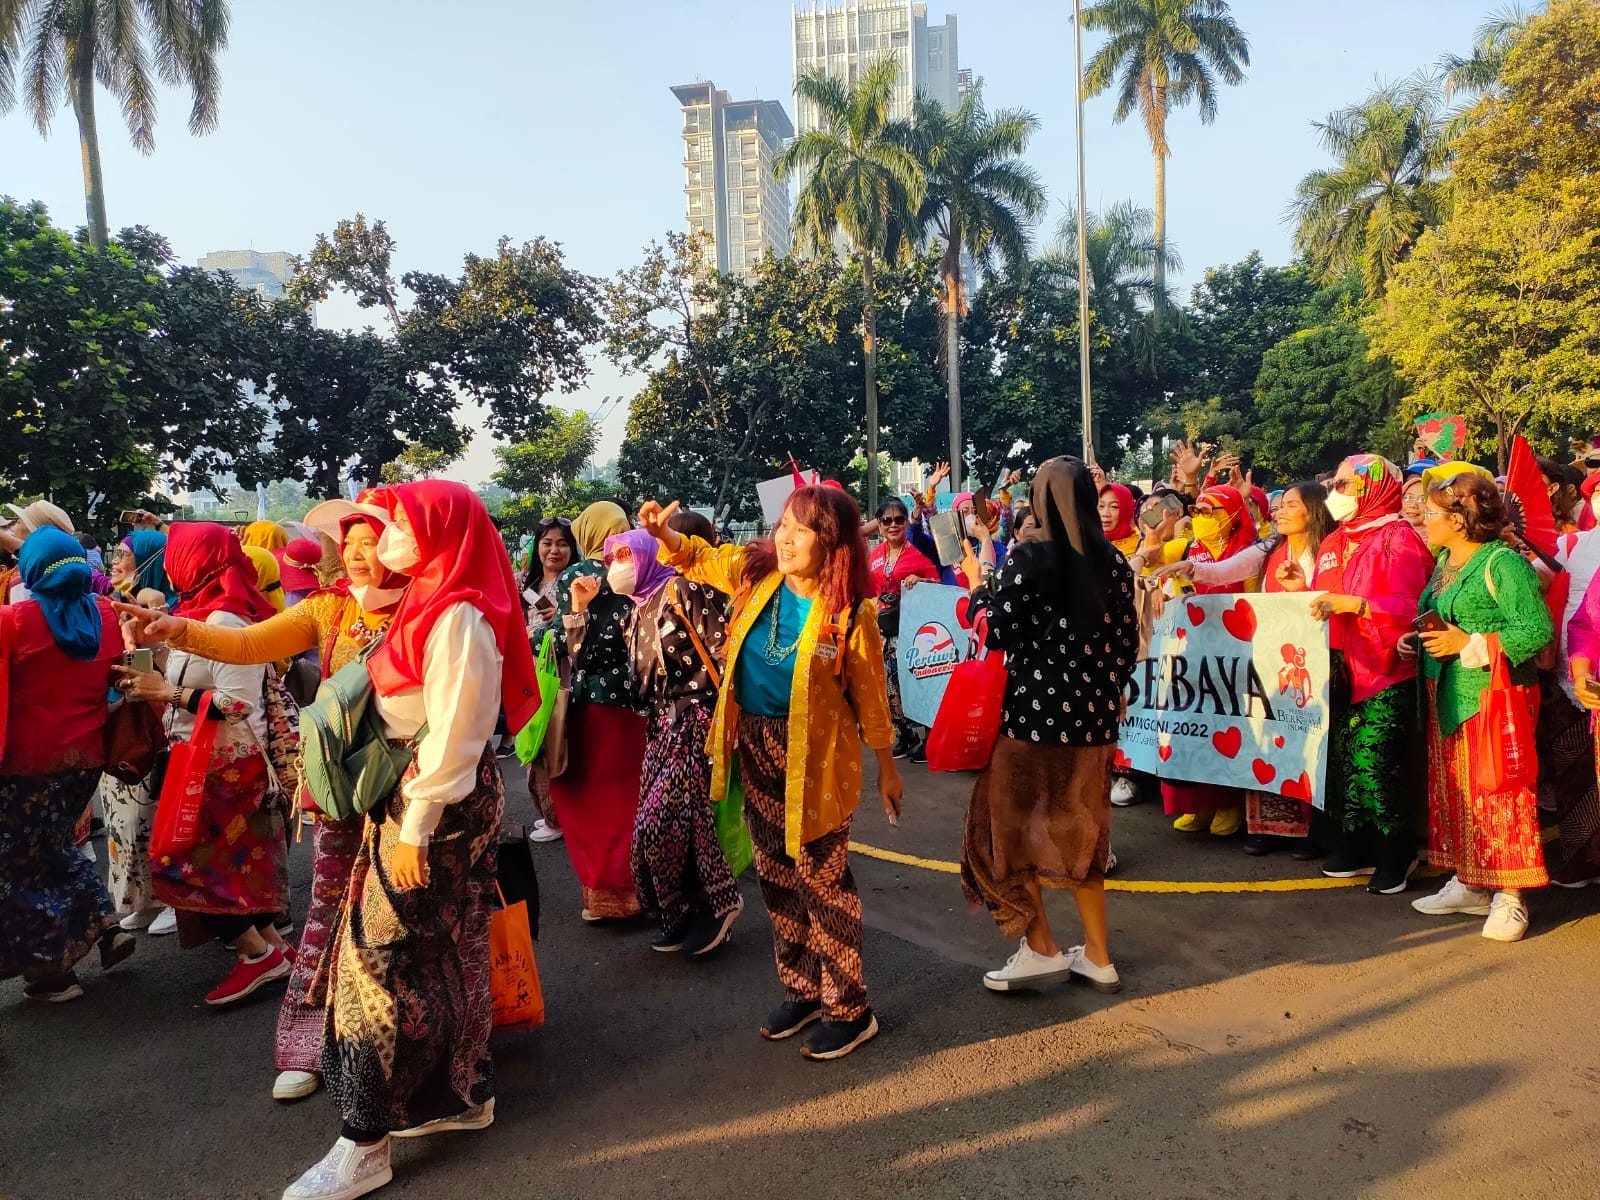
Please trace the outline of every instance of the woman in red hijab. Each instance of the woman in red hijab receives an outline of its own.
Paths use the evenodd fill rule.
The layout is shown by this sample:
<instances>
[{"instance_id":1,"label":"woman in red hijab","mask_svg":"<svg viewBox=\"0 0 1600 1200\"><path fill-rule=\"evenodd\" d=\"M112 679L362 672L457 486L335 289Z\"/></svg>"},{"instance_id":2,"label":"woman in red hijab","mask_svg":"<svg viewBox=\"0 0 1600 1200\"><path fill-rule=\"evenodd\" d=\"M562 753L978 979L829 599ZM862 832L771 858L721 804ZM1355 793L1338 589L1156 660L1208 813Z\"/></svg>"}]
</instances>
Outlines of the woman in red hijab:
<instances>
[{"instance_id":1,"label":"woman in red hijab","mask_svg":"<svg viewBox=\"0 0 1600 1200\"><path fill-rule=\"evenodd\" d=\"M165 724L172 743L187 742L200 722L219 722L203 787L199 837L187 850L152 858L154 897L177 911L180 943L188 948L220 939L233 945L237 959L226 977L205 998L212 1007L234 1004L272 981L288 977L291 967L273 918L289 908L287 820L290 799L278 789L265 752L268 736L265 666L231 665L192 644L174 641L163 672L118 669L119 687L128 698L165 705ZM275 615L273 607L256 585L256 571L238 539L225 526L181 521L169 527L165 567L179 598L175 618L160 618L138 609L145 641L160 639L178 627L238 631Z\"/></svg>"},{"instance_id":2,"label":"woman in red hijab","mask_svg":"<svg viewBox=\"0 0 1600 1200\"><path fill-rule=\"evenodd\" d=\"M1141 538L1136 522L1137 507L1132 491L1122 483L1108 482L1099 487L1098 512L1102 528L1108 539L1125 558L1133 556L1140 544Z\"/></svg>"},{"instance_id":3,"label":"woman in red hijab","mask_svg":"<svg viewBox=\"0 0 1600 1200\"><path fill-rule=\"evenodd\" d=\"M491 742L503 703L512 733L519 732L540 705L535 670L509 556L481 501L462 484L433 480L401 486L374 497L392 517L375 547L381 565L410 579L381 645L367 661L379 714L391 739L413 739L426 724L413 767L385 804L370 814L352 872L346 910L308 999L332 1013L323 1061L324 1082L340 1108L344 1127L329 1153L283 1194L286 1200L362 1193L390 1179L390 1138L486 1128L494 1118L494 1073L488 1047L493 1008L489 985L489 921L495 893L494 853L505 797Z\"/></svg>"}]
</instances>

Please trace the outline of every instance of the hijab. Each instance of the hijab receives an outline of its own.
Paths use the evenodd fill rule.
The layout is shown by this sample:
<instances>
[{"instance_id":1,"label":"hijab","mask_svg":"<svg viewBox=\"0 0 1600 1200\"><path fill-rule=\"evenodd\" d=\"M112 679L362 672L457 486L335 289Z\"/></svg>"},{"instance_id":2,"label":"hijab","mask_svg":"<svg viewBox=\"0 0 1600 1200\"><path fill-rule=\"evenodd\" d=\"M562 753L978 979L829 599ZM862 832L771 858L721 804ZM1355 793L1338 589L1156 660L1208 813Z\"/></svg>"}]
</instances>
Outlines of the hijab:
<instances>
[{"instance_id":1,"label":"hijab","mask_svg":"<svg viewBox=\"0 0 1600 1200\"><path fill-rule=\"evenodd\" d=\"M39 607L56 644L69 657L79 660L92 660L99 652L102 630L102 617L92 591L92 572L82 547L74 537L53 526L43 526L29 535L18 552L18 566L22 581Z\"/></svg>"},{"instance_id":2,"label":"hijab","mask_svg":"<svg viewBox=\"0 0 1600 1200\"><path fill-rule=\"evenodd\" d=\"M246 545L244 550L254 568L256 584L276 613L283 613L287 607L281 582L279 564L271 551L262 547Z\"/></svg>"},{"instance_id":3,"label":"hijab","mask_svg":"<svg viewBox=\"0 0 1600 1200\"><path fill-rule=\"evenodd\" d=\"M384 575L374 584L368 585L358 597L354 585L346 572L329 589L336 593L356 600L364 612L374 615L392 613L410 581L408 577L392 570L379 562ZM386 520L366 514L356 514L342 518L338 524L341 547L354 525L365 524L379 537L388 524Z\"/></svg>"},{"instance_id":4,"label":"hijab","mask_svg":"<svg viewBox=\"0 0 1600 1200\"><path fill-rule=\"evenodd\" d=\"M1036 521L1020 538L1018 567L1025 580L1035 581L1092 618L1103 617L1107 607L1107 595L1115 583L1116 555L1102 527L1097 510L1097 493L1092 473L1082 460L1071 456L1059 456L1042 463L1029 487L1029 504Z\"/></svg>"},{"instance_id":5,"label":"hijab","mask_svg":"<svg viewBox=\"0 0 1600 1200\"><path fill-rule=\"evenodd\" d=\"M540 706L540 692L509 554L482 501L463 484L435 479L397 486L386 498L407 515L420 556L382 644L366 663L378 693L388 695L422 685L425 647L432 628L451 606L465 602L477 609L492 630L502 658L502 701L512 733L520 732Z\"/></svg>"},{"instance_id":6,"label":"hijab","mask_svg":"<svg viewBox=\"0 0 1600 1200\"><path fill-rule=\"evenodd\" d=\"M131 533L123 541L134 554L139 587L157 590L164 594L169 608L175 605L178 599L178 593L168 575L165 562L168 540L166 535L156 530L144 529Z\"/></svg>"},{"instance_id":7,"label":"hijab","mask_svg":"<svg viewBox=\"0 0 1600 1200\"><path fill-rule=\"evenodd\" d=\"M663 588L678 572L658 561L659 541L644 529L633 529L606 538L604 545L604 555L609 559L617 546L626 546L631 550L636 580L631 596L635 603L642 604Z\"/></svg>"},{"instance_id":8,"label":"hijab","mask_svg":"<svg viewBox=\"0 0 1600 1200\"><path fill-rule=\"evenodd\" d=\"M1442 462L1427 468L1422 472L1425 494L1435 487L1464 474L1476 474L1493 482L1493 474L1486 469L1471 463L1462 461Z\"/></svg>"},{"instance_id":9,"label":"hijab","mask_svg":"<svg viewBox=\"0 0 1600 1200\"><path fill-rule=\"evenodd\" d=\"M1250 519L1242 496L1234 487L1218 485L1204 489L1196 501L1196 507L1203 505L1220 510L1224 515L1219 521L1219 527L1215 537L1201 538L1198 525L1196 529L1196 542L1200 551L1190 556L1201 561L1223 561L1251 545L1258 538L1258 531Z\"/></svg>"},{"instance_id":10,"label":"hijab","mask_svg":"<svg viewBox=\"0 0 1600 1200\"><path fill-rule=\"evenodd\" d=\"M1401 469L1391 461L1378 455L1364 454L1349 457L1345 461L1352 469L1355 480L1350 493L1357 503L1356 511L1345 523L1347 532L1356 535L1398 519L1401 511L1405 481Z\"/></svg>"},{"instance_id":11,"label":"hijab","mask_svg":"<svg viewBox=\"0 0 1600 1200\"><path fill-rule=\"evenodd\" d=\"M241 542L246 548L253 547L262 548L270 551L283 549L289 541L288 532L281 526L271 521L256 521L246 526L239 537Z\"/></svg>"},{"instance_id":12,"label":"hijab","mask_svg":"<svg viewBox=\"0 0 1600 1200\"><path fill-rule=\"evenodd\" d=\"M1101 498L1109 491L1114 495L1119 507L1118 522L1114 528L1106 532L1107 538L1114 543L1126 538L1136 532L1135 523L1136 505L1131 490L1121 483L1108 482L1098 490Z\"/></svg>"},{"instance_id":13,"label":"hijab","mask_svg":"<svg viewBox=\"0 0 1600 1200\"><path fill-rule=\"evenodd\" d=\"M180 596L176 615L203 622L216 612L227 612L253 623L272 618L275 610L256 584L256 569L239 540L225 526L208 522L180 522L170 525L167 544L167 571Z\"/></svg>"},{"instance_id":14,"label":"hijab","mask_svg":"<svg viewBox=\"0 0 1600 1200\"><path fill-rule=\"evenodd\" d=\"M573 522L571 530L580 552L585 559L598 559L602 558L605 542L608 537L625 532L630 528L629 518L621 507L611 501L599 501L587 507Z\"/></svg>"}]
</instances>

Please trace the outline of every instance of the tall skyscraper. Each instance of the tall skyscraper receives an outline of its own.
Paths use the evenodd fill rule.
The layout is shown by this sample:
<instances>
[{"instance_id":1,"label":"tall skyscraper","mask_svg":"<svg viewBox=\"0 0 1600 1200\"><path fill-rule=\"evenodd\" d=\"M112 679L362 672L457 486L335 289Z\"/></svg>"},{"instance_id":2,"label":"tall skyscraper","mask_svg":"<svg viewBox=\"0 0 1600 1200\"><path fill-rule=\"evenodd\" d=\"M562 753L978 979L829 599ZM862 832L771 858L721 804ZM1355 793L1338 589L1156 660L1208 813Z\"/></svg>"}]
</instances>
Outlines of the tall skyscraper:
<instances>
[{"instance_id":1,"label":"tall skyscraper","mask_svg":"<svg viewBox=\"0 0 1600 1200\"><path fill-rule=\"evenodd\" d=\"M259 252L252 250L214 252L203 257L197 263L199 269L212 273L227 273L241 286L254 290L265 300L281 299L294 274L288 252Z\"/></svg>"},{"instance_id":2,"label":"tall skyscraper","mask_svg":"<svg viewBox=\"0 0 1600 1200\"><path fill-rule=\"evenodd\" d=\"M792 12L794 78L808 73L835 76L852 84L864 68L887 54L901 61L901 75L891 106L891 119L910 117L914 97L920 93L954 109L960 98L956 15L948 14L943 25L928 25L927 4L916 0L814 0L808 5L796 5ZM820 115L811 103L797 102L796 123L801 134L819 128Z\"/></svg>"},{"instance_id":3,"label":"tall skyscraper","mask_svg":"<svg viewBox=\"0 0 1600 1200\"><path fill-rule=\"evenodd\" d=\"M772 165L794 131L787 113L778 101L735 101L708 80L671 88L682 107L686 206L689 229L713 236L706 255L721 273L747 274L767 251L786 254L790 244L790 201L788 187L776 179Z\"/></svg>"}]
</instances>

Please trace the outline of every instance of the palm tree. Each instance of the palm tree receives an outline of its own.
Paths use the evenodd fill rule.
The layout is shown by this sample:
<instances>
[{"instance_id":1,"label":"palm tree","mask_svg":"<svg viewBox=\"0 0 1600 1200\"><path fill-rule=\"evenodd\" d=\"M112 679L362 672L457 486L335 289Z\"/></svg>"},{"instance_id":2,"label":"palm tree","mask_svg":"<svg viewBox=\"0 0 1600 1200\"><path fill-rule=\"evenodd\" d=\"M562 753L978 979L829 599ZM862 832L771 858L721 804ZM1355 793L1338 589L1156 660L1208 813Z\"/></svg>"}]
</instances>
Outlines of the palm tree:
<instances>
[{"instance_id":1,"label":"palm tree","mask_svg":"<svg viewBox=\"0 0 1600 1200\"><path fill-rule=\"evenodd\" d=\"M1451 98L1458 93L1475 98L1493 91L1498 85L1508 52L1533 19L1534 10L1521 3L1511 3L1493 12L1475 31L1470 56L1445 55L1438 65L1444 75L1446 97Z\"/></svg>"},{"instance_id":2,"label":"palm tree","mask_svg":"<svg viewBox=\"0 0 1600 1200\"><path fill-rule=\"evenodd\" d=\"M775 171L780 181L796 170L806 173L796 201L797 239L817 252L830 247L835 233L843 231L862 267L868 509L875 512L879 487L875 263L900 259L910 245L909 232L926 193L925 172L912 151L912 131L908 122L889 120L889 110L901 69L897 59L882 58L871 65L850 85L833 76L803 75L795 82L796 99L819 108L823 127L802 133L778 158Z\"/></svg>"},{"instance_id":3,"label":"palm tree","mask_svg":"<svg viewBox=\"0 0 1600 1200\"><path fill-rule=\"evenodd\" d=\"M1395 266L1406 257L1424 229L1441 221L1448 211L1448 124L1436 82L1421 76L1381 87L1361 103L1338 111L1314 126L1337 165L1307 174L1299 184L1287 215L1296 221L1295 247L1306 254L1326 282L1333 283L1359 265L1369 299L1378 297Z\"/></svg>"},{"instance_id":4,"label":"palm tree","mask_svg":"<svg viewBox=\"0 0 1600 1200\"><path fill-rule=\"evenodd\" d=\"M1116 356L1154 371L1157 345L1150 318L1172 299L1164 291L1165 268L1182 271L1183 264L1175 249L1156 238L1154 213L1129 199L1111 205L1102 213L1088 215L1087 251L1090 307L1096 321L1118 345ZM1067 212L1057 226L1055 243L1041 256L1041 266L1056 275L1075 292L1078 278L1076 213Z\"/></svg>"},{"instance_id":5,"label":"palm tree","mask_svg":"<svg viewBox=\"0 0 1600 1200\"><path fill-rule=\"evenodd\" d=\"M229 20L227 0L0 0L0 113L8 112L18 101L20 77L22 102L42 135L48 134L53 114L66 98L78 119L90 242L97 250L106 248L108 232L93 88L97 80L119 103L134 146L143 154L153 152L156 103L154 77L171 86L189 86L193 99L189 127L194 134L206 134L217 125L220 81L216 58L226 46Z\"/></svg>"},{"instance_id":6,"label":"palm tree","mask_svg":"<svg viewBox=\"0 0 1600 1200\"><path fill-rule=\"evenodd\" d=\"M969 92L953 112L934 100L920 96L914 105L913 122L917 153L926 168L927 189L918 218L921 228L935 231L943 244L939 264L942 281L952 489L959 490L964 452L961 424L960 357L960 320L967 308L961 265L964 250L983 271L992 269L997 259L1008 265L1019 265L1028 259L1029 225L1045 212L1045 195L1037 173L1019 158L1039 123L1036 115L1018 108L989 113L983 107L980 89Z\"/></svg>"},{"instance_id":7,"label":"palm tree","mask_svg":"<svg viewBox=\"0 0 1600 1200\"><path fill-rule=\"evenodd\" d=\"M1167 117L1174 107L1196 101L1202 122L1208 124L1216 118L1218 81L1235 86L1246 79L1241 68L1249 65L1249 41L1231 15L1226 0L1098 0L1082 10L1084 28L1108 33L1110 39L1095 53L1086 70L1083 85L1085 97L1101 94L1116 83L1119 96L1114 118L1118 124L1138 109L1152 148L1155 171L1154 237L1159 246L1166 243L1166 158L1171 153L1166 134ZM1154 265L1158 302L1165 306L1165 262L1158 258Z\"/></svg>"}]
</instances>

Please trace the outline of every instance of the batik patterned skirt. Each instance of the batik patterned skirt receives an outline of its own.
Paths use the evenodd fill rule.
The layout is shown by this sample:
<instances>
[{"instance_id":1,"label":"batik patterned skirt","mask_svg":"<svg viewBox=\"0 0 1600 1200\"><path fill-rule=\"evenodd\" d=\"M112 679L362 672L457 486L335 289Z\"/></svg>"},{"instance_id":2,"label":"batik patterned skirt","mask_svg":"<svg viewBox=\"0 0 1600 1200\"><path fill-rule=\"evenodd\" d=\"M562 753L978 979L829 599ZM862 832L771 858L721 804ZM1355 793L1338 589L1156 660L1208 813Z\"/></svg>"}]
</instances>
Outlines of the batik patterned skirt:
<instances>
[{"instance_id":1,"label":"batik patterned skirt","mask_svg":"<svg viewBox=\"0 0 1600 1200\"><path fill-rule=\"evenodd\" d=\"M1329 785L1326 806L1331 819L1350 832L1373 829L1382 834L1403 833L1414 828L1422 766L1419 751L1416 681L1407 679L1359 702L1344 704L1335 696L1329 754Z\"/></svg>"},{"instance_id":2,"label":"batik patterned skirt","mask_svg":"<svg viewBox=\"0 0 1600 1200\"><path fill-rule=\"evenodd\" d=\"M84 859L74 845L74 828L99 779L99 769L66 771L41 777L0 776L0 980L21 974L31 980L70 970L117 921L95 864Z\"/></svg>"},{"instance_id":3,"label":"batik patterned skirt","mask_svg":"<svg viewBox=\"0 0 1600 1200\"><path fill-rule=\"evenodd\" d=\"M275 1065L278 1070L320 1073L327 1021L326 1009L308 1002L309 987L332 940L349 887L353 866L364 841L365 817L337 820L319 817L313 827L311 891L302 927L294 968L280 1009L275 1040Z\"/></svg>"},{"instance_id":4,"label":"batik patterned skirt","mask_svg":"<svg viewBox=\"0 0 1600 1200\"><path fill-rule=\"evenodd\" d=\"M326 1086L347 1124L363 1130L398 1130L459 1113L494 1096L494 1071L488 1045L494 1011L490 985L489 924L495 901L495 851L504 805L503 787L492 749L486 746L472 794L445 807L429 846L429 883L420 889L398 890L390 881L406 802L398 785L385 804L383 821L367 820L331 945L308 989L306 1003L329 1010L322 1066Z\"/></svg>"},{"instance_id":5,"label":"batik patterned skirt","mask_svg":"<svg viewBox=\"0 0 1600 1200\"><path fill-rule=\"evenodd\" d=\"M1430 865L1454 871L1465 886L1486 889L1538 887L1548 882L1541 841L1536 794L1532 788L1523 787L1495 793L1482 792L1474 779L1475 748L1482 718L1475 715L1447 738L1439 732L1434 683L1427 683L1429 763L1429 833L1426 857ZM1538 701L1536 688L1514 689L1532 703ZM1535 753L1531 738L1518 751L1529 756Z\"/></svg>"},{"instance_id":6,"label":"batik patterned skirt","mask_svg":"<svg viewBox=\"0 0 1600 1200\"><path fill-rule=\"evenodd\" d=\"M120 913L137 913L151 908L155 904L149 850L156 803L146 780L130 786L108 774L101 778L99 789L106 822L109 864L107 886L114 909Z\"/></svg>"}]
</instances>

